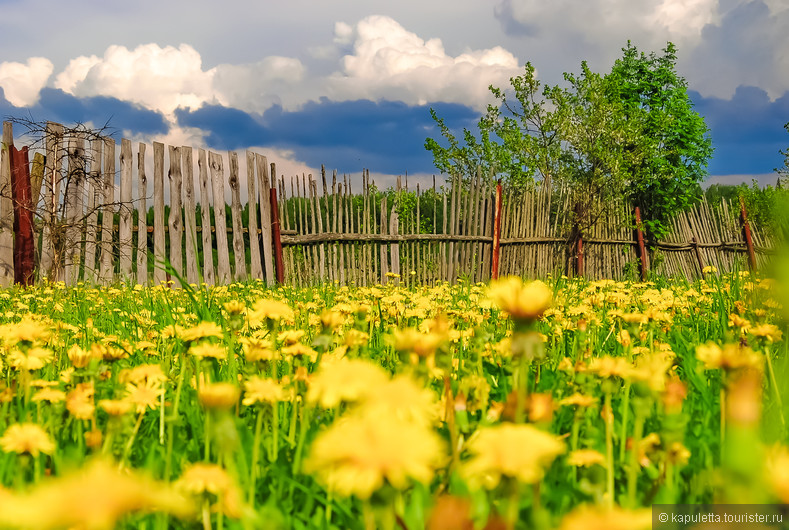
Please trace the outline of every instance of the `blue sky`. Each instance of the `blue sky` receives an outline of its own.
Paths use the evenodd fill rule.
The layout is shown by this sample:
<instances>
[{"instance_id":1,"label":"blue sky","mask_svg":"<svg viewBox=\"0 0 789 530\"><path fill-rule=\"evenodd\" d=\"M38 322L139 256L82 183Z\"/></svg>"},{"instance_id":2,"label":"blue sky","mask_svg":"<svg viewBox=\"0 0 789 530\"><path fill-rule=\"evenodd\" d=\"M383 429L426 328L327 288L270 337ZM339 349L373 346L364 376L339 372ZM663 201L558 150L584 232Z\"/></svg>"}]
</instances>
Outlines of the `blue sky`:
<instances>
[{"instance_id":1,"label":"blue sky","mask_svg":"<svg viewBox=\"0 0 789 530\"><path fill-rule=\"evenodd\" d=\"M487 85L505 86L530 60L544 84L560 83L562 71L578 71L583 59L596 71L607 72L629 39L642 51L659 51L669 39L679 47L678 70L687 80L692 101L709 126L716 151L709 167L710 182L776 181L773 169L783 163L778 150L789 147L789 136L782 127L789 119L789 4L784 0L435 0L431 2L362 0L264 2L229 0L221 5L202 1L64 2L57 0L3 0L0 21L0 115L109 126L131 140L234 150L252 148L276 162L281 173L317 172L320 165L355 175L366 167L385 184L400 173L427 182L435 171L424 138L438 135L427 110L433 106L453 130L472 127L491 99Z\"/></svg>"}]
</instances>

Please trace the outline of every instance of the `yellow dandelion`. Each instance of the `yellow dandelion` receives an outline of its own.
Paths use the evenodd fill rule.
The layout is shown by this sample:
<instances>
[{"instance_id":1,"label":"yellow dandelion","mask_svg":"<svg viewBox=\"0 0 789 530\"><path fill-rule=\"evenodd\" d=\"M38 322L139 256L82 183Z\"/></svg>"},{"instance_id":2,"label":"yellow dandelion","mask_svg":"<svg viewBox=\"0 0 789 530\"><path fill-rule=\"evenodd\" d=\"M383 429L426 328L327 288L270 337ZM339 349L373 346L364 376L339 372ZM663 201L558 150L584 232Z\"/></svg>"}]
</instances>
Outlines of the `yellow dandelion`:
<instances>
[{"instance_id":1,"label":"yellow dandelion","mask_svg":"<svg viewBox=\"0 0 789 530\"><path fill-rule=\"evenodd\" d=\"M319 481L326 485L330 491L343 496L354 495L361 499L367 499L387 482L398 490L407 487L410 478L426 484L430 481L443 456L440 438L430 429L410 422L401 421L392 416L367 414L353 414L337 421L317 436L312 445L310 456L305 465L307 471L316 474Z\"/></svg>"},{"instance_id":2,"label":"yellow dandelion","mask_svg":"<svg viewBox=\"0 0 789 530\"><path fill-rule=\"evenodd\" d=\"M471 484L481 484L490 489L499 484L502 476L512 478L524 483L532 484L541 480L547 467L551 465L554 459L565 451L565 445L558 437L540 430L533 426L506 423L490 427L481 427L469 440L467 446L472 456L462 467L462 473Z\"/></svg>"},{"instance_id":3,"label":"yellow dandelion","mask_svg":"<svg viewBox=\"0 0 789 530\"><path fill-rule=\"evenodd\" d=\"M203 321L196 326L182 330L179 337L185 342L191 342L203 339L210 338L224 339L224 334L222 328L217 324L213 322L207 322Z\"/></svg>"},{"instance_id":4,"label":"yellow dandelion","mask_svg":"<svg viewBox=\"0 0 789 530\"><path fill-rule=\"evenodd\" d=\"M94 357L92 351L86 351L78 345L74 343L68 351L67 355L70 361L75 368L85 368Z\"/></svg>"},{"instance_id":5,"label":"yellow dandelion","mask_svg":"<svg viewBox=\"0 0 789 530\"><path fill-rule=\"evenodd\" d=\"M55 451L55 444L47 433L37 424L29 423L13 424L8 428L0 439L0 445L4 452L13 452L19 454L29 454L36 458L40 453L51 454Z\"/></svg>"},{"instance_id":6,"label":"yellow dandelion","mask_svg":"<svg viewBox=\"0 0 789 530\"><path fill-rule=\"evenodd\" d=\"M314 403L318 402L322 408L333 408L343 402L350 403L367 396L375 390L388 382L389 378L385 371L379 366L363 360L343 360L326 364L321 363L321 368L312 379L307 395L307 400Z\"/></svg>"},{"instance_id":7,"label":"yellow dandelion","mask_svg":"<svg viewBox=\"0 0 789 530\"><path fill-rule=\"evenodd\" d=\"M123 416L132 410L132 402L125 400L115 400L106 399L98 401L98 406L110 416Z\"/></svg>"},{"instance_id":8,"label":"yellow dandelion","mask_svg":"<svg viewBox=\"0 0 789 530\"><path fill-rule=\"evenodd\" d=\"M291 345L299 342L305 335L306 331L302 329L288 329L280 332L277 336L277 340L287 345Z\"/></svg>"},{"instance_id":9,"label":"yellow dandelion","mask_svg":"<svg viewBox=\"0 0 789 530\"><path fill-rule=\"evenodd\" d=\"M241 516L243 506L240 489L227 472L216 464L196 463L188 466L184 471L181 477L176 483L176 488L186 494L213 502L215 509L221 506L222 513L230 517L237 518Z\"/></svg>"},{"instance_id":10,"label":"yellow dandelion","mask_svg":"<svg viewBox=\"0 0 789 530\"><path fill-rule=\"evenodd\" d=\"M236 405L240 392L238 387L231 383L210 383L201 385L198 394L198 399L203 406L209 409L228 409Z\"/></svg>"},{"instance_id":11,"label":"yellow dandelion","mask_svg":"<svg viewBox=\"0 0 789 530\"><path fill-rule=\"evenodd\" d=\"M116 528L123 517L130 514L144 512L165 512L184 518L193 514L193 506L188 500L170 488L144 475L133 472L120 472L115 465L103 461L94 461L78 471L44 482L26 494L0 499L0 527L33 528L44 530L52 530L66 528L87 528L101 530Z\"/></svg>"},{"instance_id":12,"label":"yellow dandelion","mask_svg":"<svg viewBox=\"0 0 789 530\"><path fill-rule=\"evenodd\" d=\"M295 357L308 357L311 362L316 362L318 353L312 348L300 342L283 347L281 350L283 354Z\"/></svg>"},{"instance_id":13,"label":"yellow dandelion","mask_svg":"<svg viewBox=\"0 0 789 530\"><path fill-rule=\"evenodd\" d=\"M434 394L416 383L410 376L400 375L384 383L371 388L370 392L366 393L360 401L360 406L371 413L389 416L407 422L413 422L422 425L429 425L434 419Z\"/></svg>"},{"instance_id":14,"label":"yellow dandelion","mask_svg":"<svg viewBox=\"0 0 789 530\"><path fill-rule=\"evenodd\" d=\"M704 364L705 369L714 369L721 368L725 370L732 370L746 368L761 368L762 364L762 358L760 355L749 348L738 344L727 344L722 347L713 343L709 342L696 347L696 358Z\"/></svg>"},{"instance_id":15,"label":"yellow dandelion","mask_svg":"<svg viewBox=\"0 0 789 530\"><path fill-rule=\"evenodd\" d=\"M66 403L66 407L70 414L77 419L82 420L88 420L92 419L95 411L95 406L93 400L94 391L92 385L88 384L80 384L73 390L67 394Z\"/></svg>"},{"instance_id":16,"label":"yellow dandelion","mask_svg":"<svg viewBox=\"0 0 789 530\"><path fill-rule=\"evenodd\" d=\"M572 451L568 456L567 462L569 466L582 467L590 467L594 465L603 465L605 462L605 456L601 453L592 449L579 449L581 450Z\"/></svg>"},{"instance_id":17,"label":"yellow dandelion","mask_svg":"<svg viewBox=\"0 0 789 530\"><path fill-rule=\"evenodd\" d=\"M510 276L491 281L488 291L488 297L501 309L508 313L514 321L525 323L536 321L551 306L553 293L547 285L540 281L524 283L520 277Z\"/></svg>"},{"instance_id":18,"label":"yellow dandelion","mask_svg":"<svg viewBox=\"0 0 789 530\"><path fill-rule=\"evenodd\" d=\"M126 388L126 395L124 399L134 406L138 414L142 414L148 409L155 410L160 404L160 398L165 392L159 381L142 381L136 384L132 383L127 383Z\"/></svg>"},{"instance_id":19,"label":"yellow dandelion","mask_svg":"<svg viewBox=\"0 0 789 530\"><path fill-rule=\"evenodd\" d=\"M143 364L129 369L125 369L121 371L118 377L119 382L124 383L132 383L137 384L141 382L146 382L150 381L155 382L163 382L167 380L167 376L163 373L161 366L158 364Z\"/></svg>"},{"instance_id":20,"label":"yellow dandelion","mask_svg":"<svg viewBox=\"0 0 789 530\"><path fill-rule=\"evenodd\" d=\"M294 311L285 303L277 300L269 299L261 299L256 302L248 313L248 318L251 326L256 326L267 320L272 321L276 321L285 320L290 321L294 319Z\"/></svg>"},{"instance_id":21,"label":"yellow dandelion","mask_svg":"<svg viewBox=\"0 0 789 530\"><path fill-rule=\"evenodd\" d=\"M240 340L245 359L249 362L255 362L276 360L280 357L269 340L253 337L242 337Z\"/></svg>"},{"instance_id":22,"label":"yellow dandelion","mask_svg":"<svg viewBox=\"0 0 789 530\"><path fill-rule=\"evenodd\" d=\"M221 360L227 358L227 349L223 346L225 345L207 342L203 342L190 346L188 353L200 359L214 359Z\"/></svg>"},{"instance_id":23,"label":"yellow dandelion","mask_svg":"<svg viewBox=\"0 0 789 530\"><path fill-rule=\"evenodd\" d=\"M66 398L66 393L60 390L53 388L48 387L40 389L32 398L32 402L41 402L58 403L64 401Z\"/></svg>"},{"instance_id":24,"label":"yellow dandelion","mask_svg":"<svg viewBox=\"0 0 789 530\"><path fill-rule=\"evenodd\" d=\"M770 486L775 497L783 503L789 503L789 448L782 445L774 445L768 451L765 463L766 467L766 474L767 482Z\"/></svg>"},{"instance_id":25,"label":"yellow dandelion","mask_svg":"<svg viewBox=\"0 0 789 530\"><path fill-rule=\"evenodd\" d=\"M750 328L749 333L753 336L766 339L769 343L778 342L782 339L782 332L776 325L770 324L760 324Z\"/></svg>"},{"instance_id":26,"label":"yellow dandelion","mask_svg":"<svg viewBox=\"0 0 789 530\"><path fill-rule=\"evenodd\" d=\"M274 380L257 376L250 376L244 383L244 398L242 402L245 406L250 406L257 403L263 404L268 403L274 404L284 399L284 392L282 386Z\"/></svg>"},{"instance_id":27,"label":"yellow dandelion","mask_svg":"<svg viewBox=\"0 0 789 530\"><path fill-rule=\"evenodd\" d=\"M648 508L644 509L628 510L617 507L609 508L583 506L574 510L563 518L559 530L648 530L652 528L652 510Z\"/></svg>"},{"instance_id":28,"label":"yellow dandelion","mask_svg":"<svg viewBox=\"0 0 789 530\"><path fill-rule=\"evenodd\" d=\"M15 348L7 357L7 362L9 366L18 370L33 371L41 369L53 359L53 352L47 348L39 347L32 347L24 351Z\"/></svg>"},{"instance_id":29,"label":"yellow dandelion","mask_svg":"<svg viewBox=\"0 0 789 530\"><path fill-rule=\"evenodd\" d=\"M593 358L591 361L588 370L604 378L617 376L625 379L629 377L632 371L633 367L626 359L621 357L604 356Z\"/></svg>"}]
</instances>

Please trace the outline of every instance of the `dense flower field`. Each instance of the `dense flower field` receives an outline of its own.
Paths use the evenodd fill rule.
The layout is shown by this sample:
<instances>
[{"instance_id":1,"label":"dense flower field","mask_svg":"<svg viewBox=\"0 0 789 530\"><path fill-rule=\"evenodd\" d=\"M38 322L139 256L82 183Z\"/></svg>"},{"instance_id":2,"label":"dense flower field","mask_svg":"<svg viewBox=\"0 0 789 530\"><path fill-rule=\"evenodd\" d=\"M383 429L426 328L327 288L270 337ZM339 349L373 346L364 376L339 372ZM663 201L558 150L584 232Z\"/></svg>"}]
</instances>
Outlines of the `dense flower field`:
<instances>
[{"instance_id":1,"label":"dense flower field","mask_svg":"<svg viewBox=\"0 0 789 530\"><path fill-rule=\"evenodd\" d=\"M64 287L54 285L0 292L0 477L0 527L25 528L420 528L443 529L500 528L651 528L651 503L789 502L789 469L785 401L789 399L781 300L776 301L772 281L742 273L724 277L710 272L702 282L624 283L559 279L531 283L508 277L487 285L398 287L396 277L388 285L369 288L326 286L269 289L258 282L206 289Z\"/></svg>"}]
</instances>

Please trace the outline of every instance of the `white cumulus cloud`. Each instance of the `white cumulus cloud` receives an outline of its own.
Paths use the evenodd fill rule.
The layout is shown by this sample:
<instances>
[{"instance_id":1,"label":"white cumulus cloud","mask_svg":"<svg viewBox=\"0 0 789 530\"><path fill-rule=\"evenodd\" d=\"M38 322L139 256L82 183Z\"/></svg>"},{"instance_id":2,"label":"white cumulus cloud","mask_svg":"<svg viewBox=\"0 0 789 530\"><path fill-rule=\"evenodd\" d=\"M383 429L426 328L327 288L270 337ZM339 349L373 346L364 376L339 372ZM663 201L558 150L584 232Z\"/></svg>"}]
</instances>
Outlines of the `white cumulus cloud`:
<instances>
[{"instance_id":1,"label":"white cumulus cloud","mask_svg":"<svg viewBox=\"0 0 789 530\"><path fill-rule=\"evenodd\" d=\"M156 44L143 44L131 50L123 46L114 45L107 48L103 57L79 57L71 61L64 71L57 76L56 87L79 97L102 95L133 102L169 114L180 106L198 107L204 102L213 100L212 86L213 70L203 70L200 54L191 46L182 43L178 48L171 46L160 47Z\"/></svg>"},{"instance_id":2,"label":"white cumulus cloud","mask_svg":"<svg viewBox=\"0 0 789 530\"><path fill-rule=\"evenodd\" d=\"M200 53L187 43L176 47L148 43L132 49L117 45L109 46L102 56L81 56L71 60L65 69L56 76L55 87L79 97L94 96L107 96L133 102L171 116L174 110L180 107L198 108L205 103L232 106L243 110L260 112L272 104L292 99L292 86L301 82L306 70L298 59L278 56L268 56L253 64L223 64L204 70Z\"/></svg>"},{"instance_id":3,"label":"white cumulus cloud","mask_svg":"<svg viewBox=\"0 0 789 530\"><path fill-rule=\"evenodd\" d=\"M341 70L328 77L328 88L332 99L343 100L362 98L401 100L411 104L438 101L458 102L482 108L490 101L489 84L500 86L508 84L509 78L520 73L519 61L513 54L501 47L471 51L454 57L447 54L440 39L434 38L426 40L406 29L390 17L375 15L363 19L354 28L342 23L335 25L335 43L353 42L352 52L341 59Z\"/></svg>"},{"instance_id":4,"label":"white cumulus cloud","mask_svg":"<svg viewBox=\"0 0 789 530\"><path fill-rule=\"evenodd\" d=\"M5 98L8 102L17 107L22 107L35 104L38 100L41 89L45 86L54 69L52 62L44 57L33 57L28 59L26 63L12 62L0 62L0 87L4 89Z\"/></svg>"}]
</instances>

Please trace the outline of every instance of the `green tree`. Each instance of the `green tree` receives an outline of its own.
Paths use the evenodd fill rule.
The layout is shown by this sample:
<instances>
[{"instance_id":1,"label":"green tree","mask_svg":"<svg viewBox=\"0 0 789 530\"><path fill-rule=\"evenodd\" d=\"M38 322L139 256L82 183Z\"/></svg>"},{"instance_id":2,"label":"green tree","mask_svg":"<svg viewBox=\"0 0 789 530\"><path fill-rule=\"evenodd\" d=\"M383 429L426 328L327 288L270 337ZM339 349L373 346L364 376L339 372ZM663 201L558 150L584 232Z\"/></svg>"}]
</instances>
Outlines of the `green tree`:
<instances>
[{"instance_id":1,"label":"green tree","mask_svg":"<svg viewBox=\"0 0 789 530\"><path fill-rule=\"evenodd\" d=\"M699 183L704 177L712 148L703 119L692 108L685 80L676 74L676 49L670 42L660 55L644 55L629 43L607 76L593 73L584 62L580 75L564 74L566 86L541 86L532 65L527 63L523 74L511 79L511 90L489 87L496 101L479 121L477 135L464 129L463 146L436 113L431 112L449 146L445 147L429 137L424 146L432 152L436 167L443 172L471 177L477 166L517 187L528 186L538 181L549 188L555 183L569 183L581 198L576 209L576 220L583 230L593 225L615 196L625 196L644 210L647 227L657 237L665 233L668 219L675 212L687 207L701 195Z\"/></svg>"},{"instance_id":2,"label":"green tree","mask_svg":"<svg viewBox=\"0 0 789 530\"><path fill-rule=\"evenodd\" d=\"M645 156L630 158L625 169L630 174L629 199L641 207L647 228L657 236L664 235L666 221L676 212L687 208L701 196L700 184L707 175L706 167L713 150L707 127L703 119L694 109L687 92L687 83L676 71L676 47L669 42L660 56L654 53L644 54L628 41L621 58L616 60L608 77L611 97L623 103L627 118L638 122L641 134L635 149L648 150Z\"/></svg>"},{"instance_id":3,"label":"green tree","mask_svg":"<svg viewBox=\"0 0 789 530\"><path fill-rule=\"evenodd\" d=\"M580 75L564 74L568 88L550 87L545 94L554 108L552 123L562 141L562 146L556 175L564 182L570 185L577 197L574 207L574 222L580 231L584 232L594 226L600 217L617 203L616 199L626 194L630 183L629 168L640 163L649 149L649 141L642 134L642 123L628 116L623 101L608 96L612 92L611 80L591 71L584 61Z\"/></svg>"}]
</instances>

